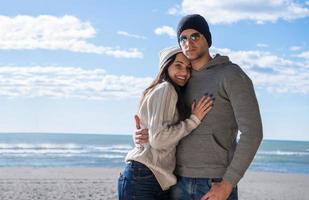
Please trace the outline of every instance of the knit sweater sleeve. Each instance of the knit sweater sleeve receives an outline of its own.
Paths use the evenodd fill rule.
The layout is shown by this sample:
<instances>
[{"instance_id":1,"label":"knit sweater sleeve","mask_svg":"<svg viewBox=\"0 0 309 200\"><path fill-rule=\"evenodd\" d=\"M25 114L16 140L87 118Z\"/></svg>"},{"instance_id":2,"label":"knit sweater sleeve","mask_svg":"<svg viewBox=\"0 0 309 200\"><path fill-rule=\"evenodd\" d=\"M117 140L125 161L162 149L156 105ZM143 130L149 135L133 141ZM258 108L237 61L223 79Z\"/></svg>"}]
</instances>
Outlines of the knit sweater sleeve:
<instances>
[{"instance_id":1,"label":"knit sweater sleeve","mask_svg":"<svg viewBox=\"0 0 309 200\"><path fill-rule=\"evenodd\" d=\"M191 114L191 116L183 121L178 122L175 124L172 123L176 114L177 94L173 86L167 82L162 86L155 90L148 99L147 105L148 113L149 144L152 148L157 149L165 149L175 147L181 139L187 135L200 124L200 121L195 115Z\"/></svg>"},{"instance_id":2,"label":"knit sweater sleeve","mask_svg":"<svg viewBox=\"0 0 309 200\"><path fill-rule=\"evenodd\" d=\"M236 185L244 174L247 169L252 161L260 144L263 135L262 130L262 124L257 100L255 94L252 82L248 76L237 66L236 67L235 73L231 72L228 79L226 80L225 85L226 91L229 97L234 113L238 127L241 133L233 158L223 178L234 185Z\"/></svg>"}]
</instances>

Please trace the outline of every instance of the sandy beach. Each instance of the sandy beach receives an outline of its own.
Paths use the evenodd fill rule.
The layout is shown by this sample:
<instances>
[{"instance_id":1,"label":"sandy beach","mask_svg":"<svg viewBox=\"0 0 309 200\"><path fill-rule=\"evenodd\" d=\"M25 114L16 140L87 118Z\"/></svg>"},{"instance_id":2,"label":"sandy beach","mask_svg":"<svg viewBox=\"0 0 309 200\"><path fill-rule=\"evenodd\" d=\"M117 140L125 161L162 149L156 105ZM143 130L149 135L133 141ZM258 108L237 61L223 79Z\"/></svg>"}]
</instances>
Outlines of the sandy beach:
<instances>
[{"instance_id":1,"label":"sandy beach","mask_svg":"<svg viewBox=\"0 0 309 200\"><path fill-rule=\"evenodd\" d=\"M116 199L116 181L121 169L117 168L0 168L0 199L3 200L112 200ZM239 200L304 200L309 199L309 175L261 172L253 172L249 171L239 184Z\"/></svg>"}]
</instances>

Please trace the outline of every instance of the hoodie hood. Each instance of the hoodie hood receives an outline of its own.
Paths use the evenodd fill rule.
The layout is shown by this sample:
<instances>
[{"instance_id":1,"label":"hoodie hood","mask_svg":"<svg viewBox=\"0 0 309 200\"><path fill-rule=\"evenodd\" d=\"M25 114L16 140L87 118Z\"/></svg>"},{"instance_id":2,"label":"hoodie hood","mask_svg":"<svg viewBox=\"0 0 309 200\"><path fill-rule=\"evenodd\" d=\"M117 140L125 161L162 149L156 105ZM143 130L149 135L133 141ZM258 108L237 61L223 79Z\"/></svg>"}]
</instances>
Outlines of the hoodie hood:
<instances>
[{"instance_id":1,"label":"hoodie hood","mask_svg":"<svg viewBox=\"0 0 309 200\"><path fill-rule=\"evenodd\" d=\"M202 69L214 67L218 65L225 64L231 64L231 61L230 61L228 56L221 56L220 54L216 54L213 58L212 60L211 60L205 65L200 69Z\"/></svg>"}]
</instances>

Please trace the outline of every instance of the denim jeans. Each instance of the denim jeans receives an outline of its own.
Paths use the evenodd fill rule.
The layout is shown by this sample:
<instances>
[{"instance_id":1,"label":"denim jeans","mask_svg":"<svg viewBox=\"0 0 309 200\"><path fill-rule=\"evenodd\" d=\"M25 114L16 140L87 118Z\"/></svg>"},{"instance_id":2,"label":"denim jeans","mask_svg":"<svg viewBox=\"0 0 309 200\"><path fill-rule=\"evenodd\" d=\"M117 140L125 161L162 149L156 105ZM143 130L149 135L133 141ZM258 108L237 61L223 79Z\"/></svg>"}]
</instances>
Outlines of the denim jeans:
<instances>
[{"instance_id":1,"label":"denim jeans","mask_svg":"<svg viewBox=\"0 0 309 200\"><path fill-rule=\"evenodd\" d=\"M204 178L196 178L180 177L181 176L177 177L177 184L172 187L170 192L171 198L169 199L176 200L199 200L210 190L212 182L219 182L223 179L219 178L214 179ZM227 200L238 200L238 198L237 187L234 187L232 191L232 192Z\"/></svg>"},{"instance_id":2,"label":"denim jeans","mask_svg":"<svg viewBox=\"0 0 309 200\"><path fill-rule=\"evenodd\" d=\"M154 175L150 169L141 163L134 161L130 161L126 166L123 172L118 179L118 199L121 200L169 200L169 191L163 191L160 186Z\"/></svg>"}]
</instances>

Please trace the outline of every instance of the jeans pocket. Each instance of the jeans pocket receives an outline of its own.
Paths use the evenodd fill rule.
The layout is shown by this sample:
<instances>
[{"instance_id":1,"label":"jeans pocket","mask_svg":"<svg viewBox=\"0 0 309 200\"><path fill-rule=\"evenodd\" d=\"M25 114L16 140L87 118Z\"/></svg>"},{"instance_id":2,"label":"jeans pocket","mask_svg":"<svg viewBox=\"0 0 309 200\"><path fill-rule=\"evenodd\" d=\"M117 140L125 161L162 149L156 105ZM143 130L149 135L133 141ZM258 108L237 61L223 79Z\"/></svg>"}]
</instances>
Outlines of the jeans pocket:
<instances>
[{"instance_id":1,"label":"jeans pocket","mask_svg":"<svg viewBox=\"0 0 309 200\"><path fill-rule=\"evenodd\" d=\"M134 163L131 167L126 169L125 176L129 176L128 179L131 176L133 180L136 179L149 179L154 178L154 175L152 171L145 165L141 163L135 162Z\"/></svg>"},{"instance_id":2,"label":"jeans pocket","mask_svg":"<svg viewBox=\"0 0 309 200\"><path fill-rule=\"evenodd\" d=\"M154 179L155 177L153 173L148 169L146 170L141 170L137 173L136 173L134 177L135 177L135 179L141 180Z\"/></svg>"},{"instance_id":3,"label":"jeans pocket","mask_svg":"<svg viewBox=\"0 0 309 200\"><path fill-rule=\"evenodd\" d=\"M238 200L238 190L237 186L235 186L232 191L228 199L229 200Z\"/></svg>"}]
</instances>

